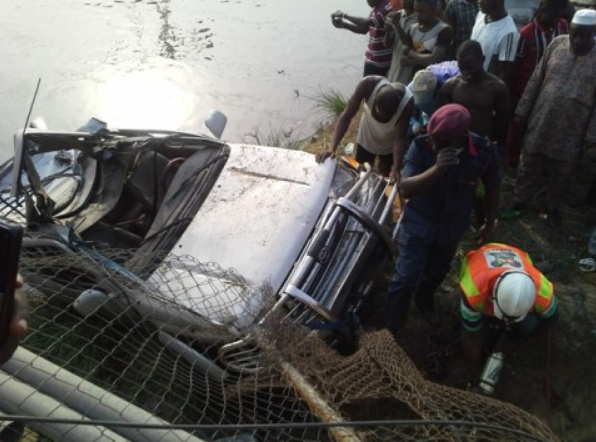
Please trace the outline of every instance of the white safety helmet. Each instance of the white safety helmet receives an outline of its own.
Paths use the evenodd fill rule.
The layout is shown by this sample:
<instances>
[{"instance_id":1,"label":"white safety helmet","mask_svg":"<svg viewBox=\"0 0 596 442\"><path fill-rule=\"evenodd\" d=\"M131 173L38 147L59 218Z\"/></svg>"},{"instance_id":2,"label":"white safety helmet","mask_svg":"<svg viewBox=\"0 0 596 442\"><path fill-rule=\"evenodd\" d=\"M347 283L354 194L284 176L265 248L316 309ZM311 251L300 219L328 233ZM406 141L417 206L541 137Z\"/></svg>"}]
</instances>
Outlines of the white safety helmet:
<instances>
[{"instance_id":1,"label":"white safety helmet","mask_svg":"<svg viewBox=\"0 0 596 442\"><path fill-rule=\"evenodd\" d=\"M534 304L536 293L536 287L533 280L528 273L520 270L509 270L502 273L494 286L493 292L494 314L499 319L517 322L522 321L532 308Z\"/></svg>"}]
</instances>

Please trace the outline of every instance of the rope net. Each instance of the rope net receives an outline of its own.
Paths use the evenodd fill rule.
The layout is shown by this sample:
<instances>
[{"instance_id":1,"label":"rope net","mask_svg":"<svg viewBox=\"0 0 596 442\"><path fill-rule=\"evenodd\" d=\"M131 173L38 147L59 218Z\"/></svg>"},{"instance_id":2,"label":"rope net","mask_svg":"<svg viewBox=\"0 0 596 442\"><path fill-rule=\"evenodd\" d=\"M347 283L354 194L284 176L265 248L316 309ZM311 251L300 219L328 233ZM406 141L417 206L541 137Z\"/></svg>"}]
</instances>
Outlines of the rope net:
<instances>
[{"instance_id":1,"label":"rope net","mask_svg":"<svg viewBox=\"0 0 596 442\"><path fill-rule=\"evenodd\" d=\"M6 424L15 416L50 418L45 421L27 420L27 431L44 441L196 441L348 441L438 440L445 441L558 440L556 435L538 418L504 402L432 383L424 378L388 332L367 332L358 337L357 350L346 356L333 348L333 331L313 331L292 321L291 306L279 306L269 286L250 287L237 272L187 257L165 256L159 270L141 279L135 276L155 267L139 252L116 250L74 250L55 247L50 243L22 250L20 270L26 281L25 291L31 305L30 332L13 358L0 371L0 415ZM350 422L414 420L416 422L387 424L378 422L350 427ZM164 428L170 424L199 426L192 428ZM103 424L81 425L82 420L99 421ZM341 423L339 427L324 426L330 422ZM113 426L110 421L131 425Z\"/></svg>"}]
</instances>

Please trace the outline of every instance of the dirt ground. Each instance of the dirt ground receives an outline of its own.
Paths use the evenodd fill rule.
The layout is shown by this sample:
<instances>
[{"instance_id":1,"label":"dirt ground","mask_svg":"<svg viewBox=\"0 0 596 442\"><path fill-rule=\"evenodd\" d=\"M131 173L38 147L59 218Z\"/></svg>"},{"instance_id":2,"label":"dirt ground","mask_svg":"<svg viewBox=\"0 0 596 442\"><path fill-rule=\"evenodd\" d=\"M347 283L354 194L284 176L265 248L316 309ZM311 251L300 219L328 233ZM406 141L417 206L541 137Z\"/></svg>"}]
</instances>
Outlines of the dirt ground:
<instances>
[{"instance_id":1,"label":"dirt ground","mask_svg":"<svg viewBox=\"0 0 596 442\"><path fill-rule=\"evenodd\" d=\"M596 441L596 292L596 273L586 274L579 269L577 260L586 255L590 230L596 226L596 207L565 208L563 212L563 226L555 231L547 225L544 213L544 192L540 192L521 218L500 220L493 240L517 246L528 252L535 263L547 261L551 267L545 274L554 284L559 303L560 318L554 330L548 336L537 340L520 343L515 353L505 361L505 368L495 392L494 397L514 404L544 419L556 433L566 440L583 442ZM471 232L460 244L458 256L436 299L441 321L439 328L434 330L420 317L415 309L411 310L402 345L422 372L437 382L459 388L467 388L470 375L463 361L458 340L458 303L457 280L460 258L475 246L475 235ZM383 321L382 315L385 292L391 269L378 281L376 293L365 305L361 316L366 327L381 328ZM596 169L596 151L587 151L570 190L570 199L576 200L586 195L588 183ZM311 139L306 150L315 152L325 147L331 138L333 126L323 129ZM511 202L513 186L503 183L501 205ZM359 117L355 119L342 144L355 140ZM438 378L436 372L443 372Z\"/></svg>"}]
</instances>

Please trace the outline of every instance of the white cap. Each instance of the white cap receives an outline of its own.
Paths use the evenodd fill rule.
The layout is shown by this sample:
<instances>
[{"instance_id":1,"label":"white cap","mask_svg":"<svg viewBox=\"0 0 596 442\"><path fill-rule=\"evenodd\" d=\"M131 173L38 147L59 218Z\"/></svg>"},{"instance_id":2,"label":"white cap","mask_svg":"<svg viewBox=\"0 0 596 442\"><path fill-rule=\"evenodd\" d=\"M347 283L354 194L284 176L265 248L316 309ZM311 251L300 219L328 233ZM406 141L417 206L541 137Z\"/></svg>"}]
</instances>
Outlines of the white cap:
<instances>
[{"instance_id":1,"label":"white cap","mask_svg":"<svg viewBox=\"0 0 596 442\"><path fill-rule=\"evenodd\" d=\"M573 24L584 26L596 26L596 11L591 9L580 9L575 13L571 22Z\"/></svg>"},{"instance_id":2,"label":"white cap","mask_svg":"<svg viewBox=\"0 0 596 442\"><path fill-rule=\"evenodd\" d=\"M509 318L516 322L522 321L534 305L536 293L536 287L533 280L528 273L520 270L508 270L500 275L493 289L494 315L499 319L505 319Z\"/></svg>"},{"instance_id":3,"label":"white cap","mask_svg":"<svg viewBox=\"0 0 596 442\"><path fill-rule=\"evenodd\" d=\"M432 71L425 69L417 72L413 78L411 91L413 92L414 101L416 105L422 105L430 103L434 96L438 81L436 76Z\"/></svg>"}]
</instances>

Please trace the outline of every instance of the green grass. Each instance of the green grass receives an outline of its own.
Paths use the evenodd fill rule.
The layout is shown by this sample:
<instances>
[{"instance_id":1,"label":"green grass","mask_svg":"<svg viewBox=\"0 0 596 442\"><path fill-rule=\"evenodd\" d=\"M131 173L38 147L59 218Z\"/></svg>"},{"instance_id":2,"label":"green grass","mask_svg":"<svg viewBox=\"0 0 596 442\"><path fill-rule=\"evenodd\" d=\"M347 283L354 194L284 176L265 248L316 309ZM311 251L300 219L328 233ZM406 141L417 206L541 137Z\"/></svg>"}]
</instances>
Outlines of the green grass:
<instances>
[{"instance_id":1,"label":"green grass","mask_svg":"<svg viewBox=\"0 0 596 442\"><path fill-rule=\"evenodd\" d=\"M297 137L293 129L279 128L274 127L270 124L268 130L264 131L260 128L254 128L249 132L244 135L244 141L251 144L263 145L268 146L286 148L294 150L303 150L308 141ZM334 88L329 88L325 89L320 89L316 96L301 95L299 91L295 89L296 97L304 97L315 102L315 107L320 113L323 118L328 121L336 119L345 109L347 105L347 101L340 91ZM323 128L326 123L322 123Z\"/></svg>"},{"instance_id":2,"label":"green grass","mask_svg":"<svg viewBox=\"0 0 596 442\"><path fill-rule=\"evenodd\" d=\"M338 117L345 109L347 105L347 100L339 90L335 88L321 88L315 96L300 95L299 91L295 91L297 96L302 96L315 102L315 107L326 120L332 120Z\"/></svg>"}]
</instances>

